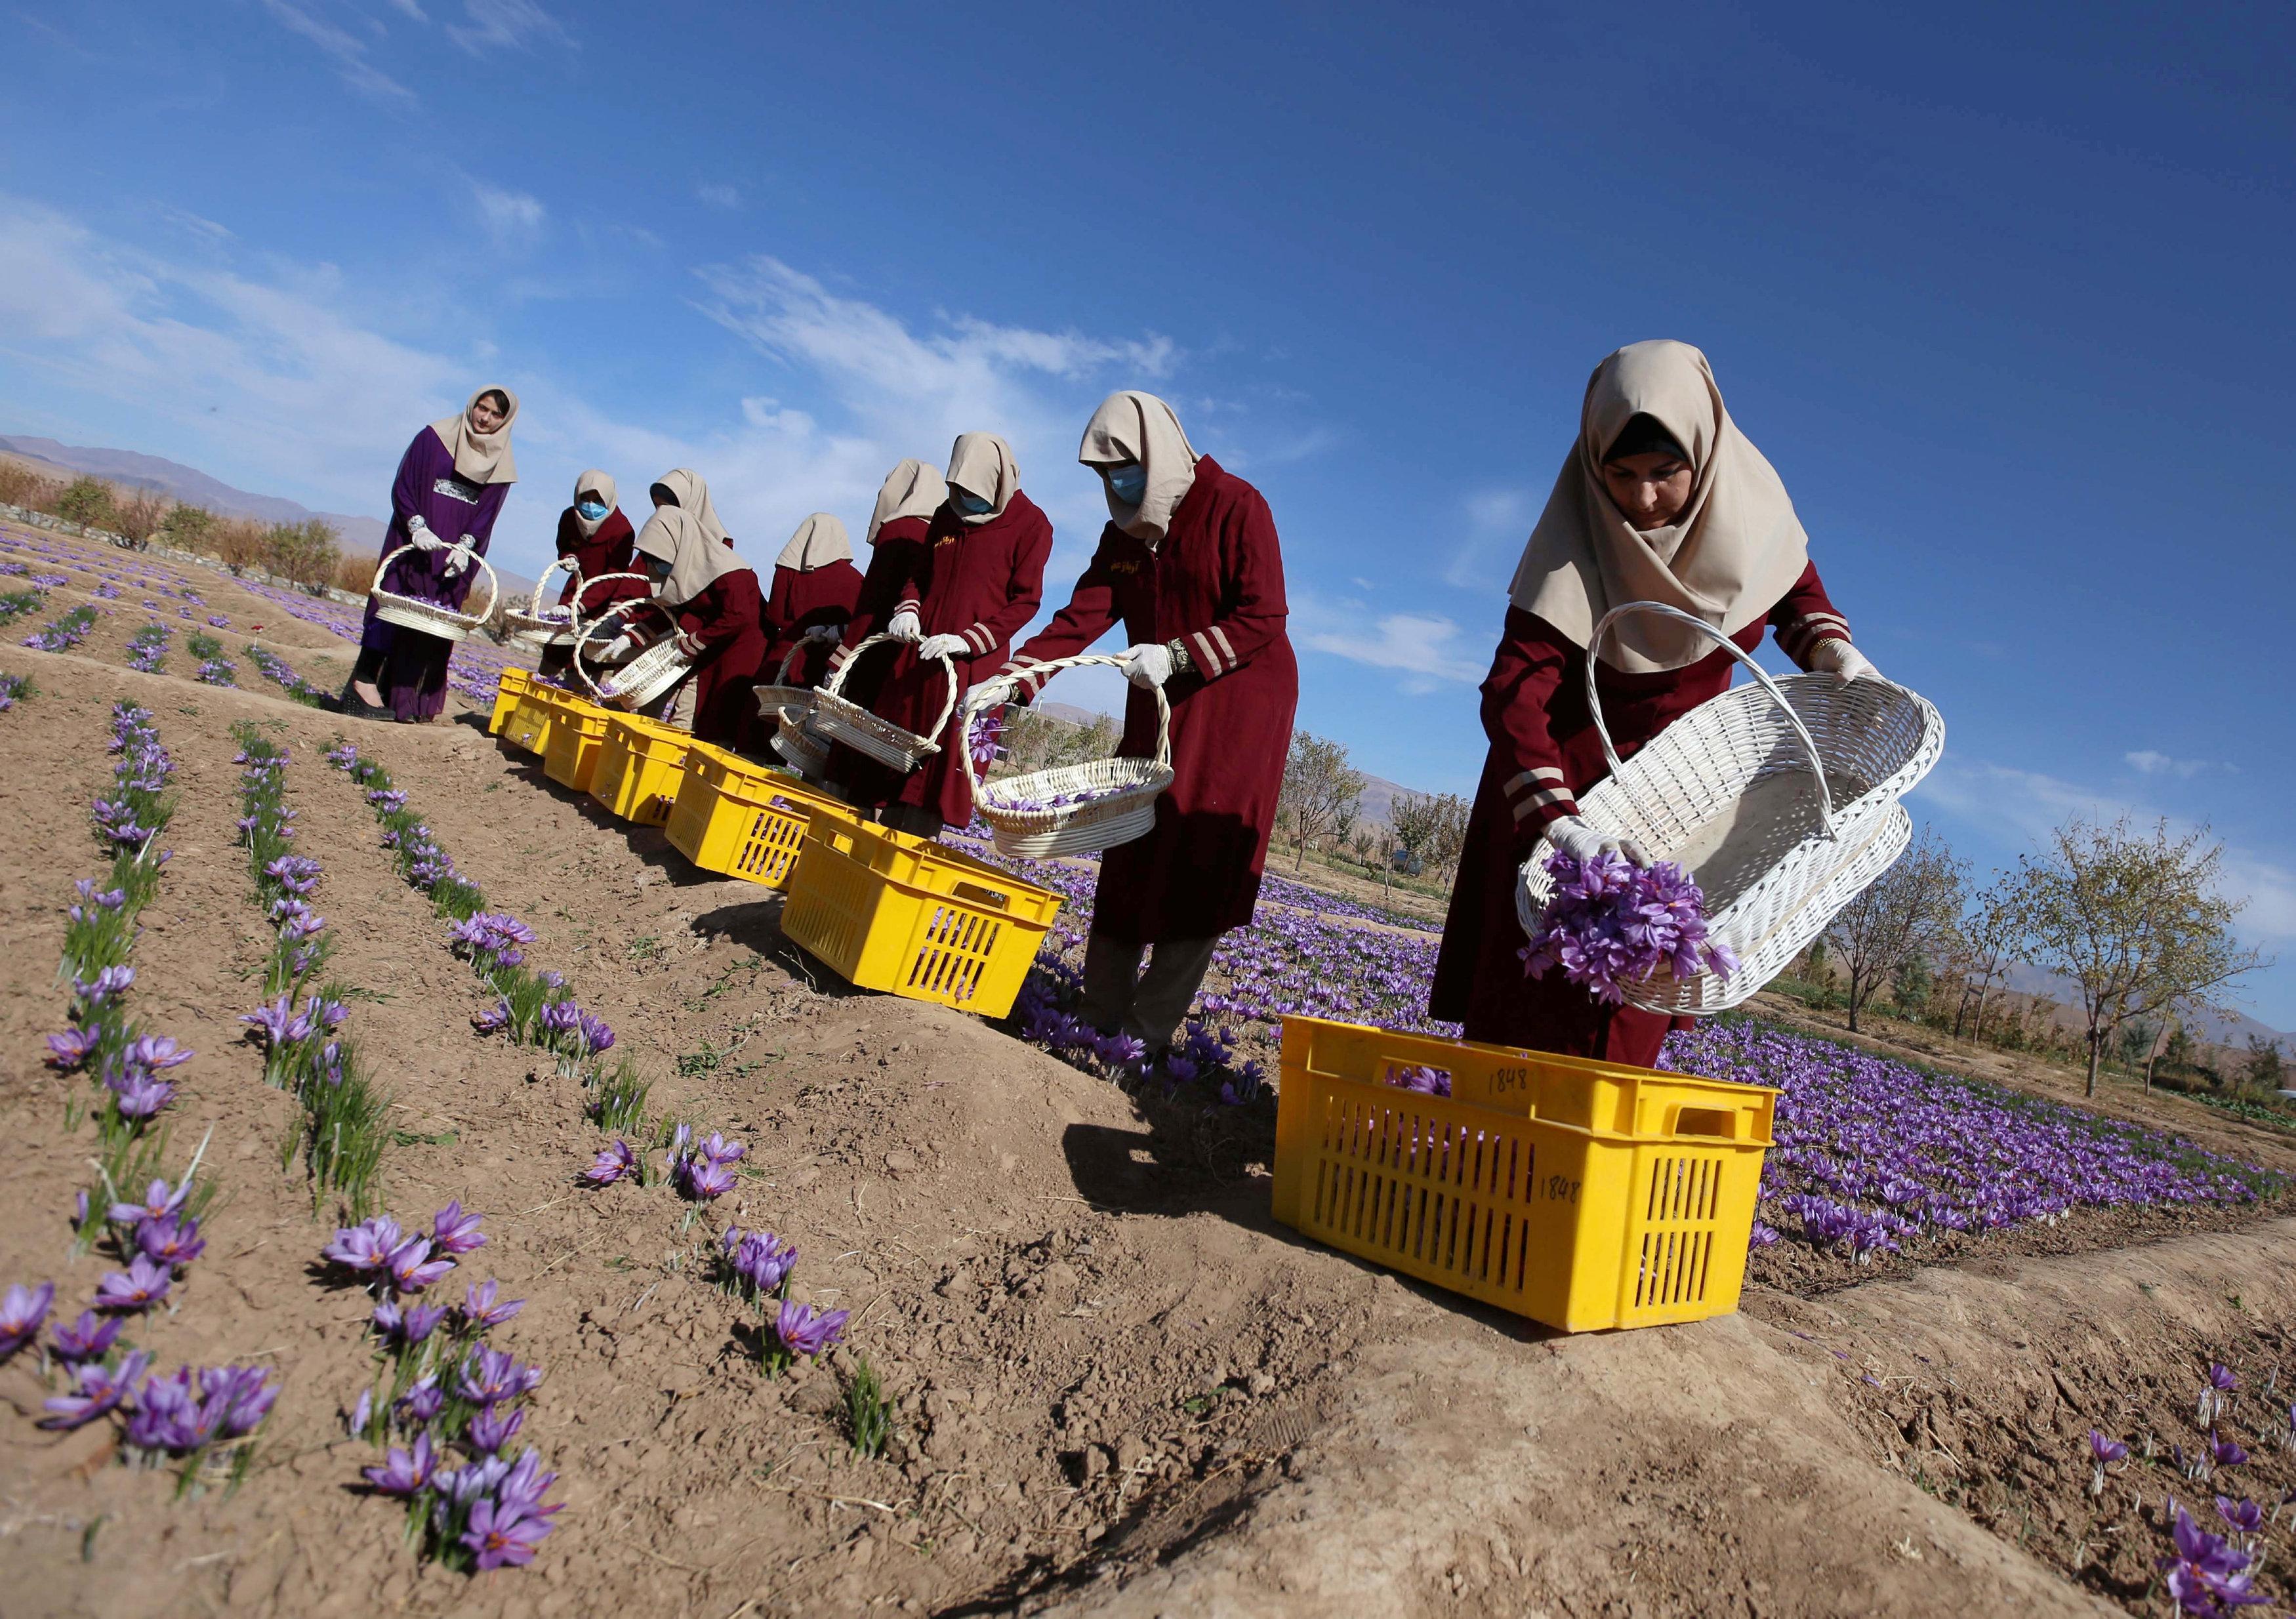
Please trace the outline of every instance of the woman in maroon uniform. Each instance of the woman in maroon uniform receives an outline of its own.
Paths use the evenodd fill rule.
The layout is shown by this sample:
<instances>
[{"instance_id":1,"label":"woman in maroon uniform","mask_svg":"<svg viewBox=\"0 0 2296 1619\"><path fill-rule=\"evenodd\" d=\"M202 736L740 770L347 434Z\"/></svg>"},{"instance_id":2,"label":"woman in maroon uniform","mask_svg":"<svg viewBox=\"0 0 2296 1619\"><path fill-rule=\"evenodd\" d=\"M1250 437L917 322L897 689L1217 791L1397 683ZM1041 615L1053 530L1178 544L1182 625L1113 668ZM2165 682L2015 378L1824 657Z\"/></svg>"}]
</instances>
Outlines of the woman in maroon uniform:
<instances>
[{"instance_id":1,"label":"woman in maroon uniform","mask_svg":"<svg viewBox=\"0 0 2296 1619\"><path fill-rule=\"evenodd\" d=\"M594 619L616 602L652 594L643 579L632 579L592 584L604 575L633 571L633 527L617 505L617 487L612 476L599 469L588 469L577 479L572 504L562 513L555 539L558 558L572 559L577 573L565 580L558 603L562 606L573 604L577 576L584 582L578 612L583 620ZM562 673L570 662L570 646L554 646L544 649L538 671L546 676Z\"/></svg>"},{"instance_id":2,"label":"woman in maroon uniform","mask_svg":"<svg viewBox=\"0 0 2296 1619\"><path fill-rule=\"evenodd\" d=\"M755 703L751 690L760 678L767 642L762 618L764 602L756 573L738 555L720 526L705 522L701 514L709 512L705 490L673 504L660 504L636 540L636 550L656 581L655 599L675 612L676 643L697 664L673 702L674 712L691 715L690 729L697 739L737 748L751 737Z\"/></svg>"},{"instance_id":3,"label":"woman in maroon uniform","mask_svg":"<svg viewBox=\"0 0 2296 1619\"><path fill-rule=\"evenodd\" d=\"M994 434L972 432L956 438L946 479L948 495L931 518L920 559L898 594L886 631L914 645L901 652L872 711L919 735L930 731L949 694L947 657L953 661L959 695L982 674L1001 668L1009 655L1011 637L1034 616L1041 599L1043 572L1054 539L1050 521L1020 488L1016 463L1007 443ZM937 735L940 748L904 777L840 747L832 754L828 774L845 785L854 802L876 809L885 823L921 835L937 835L944 824L967 825L972 814L970 786L954 751L964 744L961 704Z\"/></svg>"},{"instance_id":4,"label":"woman in maroon uniform","mask_svg":"<svg viewBox=\"0 0 2296 1619\"><path fill-rule=\"evenodd\" d=\"M1121 754L1152 756L1158 723L1151 688L1162 686L1170 706L1174 784L1159 801L1152 831L1103 855L1085 965L1082 1015L1102 1031L1134 1034L1155 1051L1168 1045L1195 997L1221 933L1251 921L1282 782L1298 694L1298 668L1289 639L1283 563L1271 512L1257 489L1193 449L1168 404L1149 394L1122 390L1105 399L1086 428L1078 459L1102 475L1111 518L1068 604L1004 668L1077 654L1119 622L1133 644L1120 655L1131 683ZM1036 683L1022 677L1023 696L1034 696Z\"/></svg>"},{"instance_id":5,"label":"woman in maroon uniform","mask_svg":"<svg viewBox=\"0 0 2296 1619\"><path fill-rule=\"evenodd\" d=\"M765 619L771 642L766 655L767 678L774 678L783 661L803 645L813 649L791 668L791 683L812 686L827 672L827 658L836 636L852 618L864 579L852 563L849 541L843 522L832 514L816 512L802 522L777 559Z\"/></svg>"},{"instance_id":6,"label":"woman in maroon uniform","mask_svg":"<svg viewBox=\"0 0 2296 1619\"><path fill-rule=\"evenodd\" d=\"M1608 774L1584 693L1587 642L1596 623L1613 605L1651 599L1692 612L1751 652L1767 626L1797 664L1847 679L1874 675L1808 558L1808 538L1775 472L1730 418L1704 355L1685 343L1653 340L1611 354L1592 374L1582 408L1581 430L1518 566L1502 638L1481 694L1481 717L1490 744L1462 855L1430 1000L1431 1015L1462 1023L1467 1039L1650 1066L1674 1021L1662 1015L1601 1004L1559 973L1528 980L1516 956L1525 943L1513 906L1518 868L1547 843L1583 859L1610 846L1644 864L1643 851L1603 838L1578 816L1577 798ZM1652 614L1622 618L1605 637L1595 668L1604 719L1620 758L1629 758L1674 719L1728 687L1734 666L1728 653L1686 626Z\"/></svg>"},{"instance_id":7,"label":"woman in maroon uniform","mask_svg":"<svg viewBox=\"0 0 2296 1619\"><path fill-rule=\"evenodd\" d=\"M831 637L830 670L840 670L859 643L886 625L910 577L921 571L931 517L947 497L947 483L940 471L914 458L905 458L888 474L877 496L865 539L872 553L852 616L840 633ZM873 707L883 686L893 660L879 653L845 679L840 694L864 708ZM861 760L848 749L833 750L828 785L841 796L852 797L839 769L849 770ZM867 785L880 785L890 797L890 783L873 777Z\"/></svg>"}]
</instances>

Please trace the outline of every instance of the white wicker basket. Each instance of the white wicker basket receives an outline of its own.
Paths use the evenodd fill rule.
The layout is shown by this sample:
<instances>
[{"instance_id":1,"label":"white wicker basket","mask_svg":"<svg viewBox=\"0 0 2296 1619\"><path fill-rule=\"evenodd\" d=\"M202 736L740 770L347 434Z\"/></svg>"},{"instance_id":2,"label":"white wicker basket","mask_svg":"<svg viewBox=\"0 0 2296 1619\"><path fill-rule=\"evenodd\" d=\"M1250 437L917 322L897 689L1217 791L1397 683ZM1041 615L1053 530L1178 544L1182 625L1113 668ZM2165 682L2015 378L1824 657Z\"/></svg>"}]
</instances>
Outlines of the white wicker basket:
<instances>
[{"instance_id":1,"label":"white wicker basket","mask_svg":"<svg viewBox=\"0 0 2296 1619\"><path fill-rule=\"evenodd\" d=\"M674 634L654 643L601 679L592 677L580 653L600 629L621 613L640 606L652 606L671 619L667 608L652 598L634 598L616 604L581 628L571 666L602 704L634 711L660 698L690 673L695 662L676 648Z\"/></svg>"},{"instance_id":2,"label":"white wicker basket","mask_svg":"<svg viewBox=\"0 0 2296 1619\"><path fill-rule=\"evenodd\" d=\"M381 582L391 563L416 548L407 545L381 556L369 591L378 620L451 641L459 641L483 626L499 596L499 580L483 556L472 553L472 560L484 576L488 591L487 610L474 614L457 611L442 604L384 590Z\"/></svg>"},{"instance_id":3,"label":"white wicker basket","mask_svg":"<svg viewBox=\"0 0 2296 1619\"><path fill-rule=\"evenodd\" d=\"M1743 1003L1782 971L1857 894L1888 869L1910 842L1911 824L1899 801L1941 756L1945 727L1936 708L1915 693L1876 677L1846 682L1828 673L1774 679L1726 637L1690 613L1647 601L1613 608L1595 629L1586 660L1589 709L1611 775L1578 800L1581 817L1598 832L1636 840L1653 860L1677 859L1704 890L1710 933L1736 953L1741 966L1725 980L1707 972L1684 980L1662 972L1622 990L1632 1006L1675 1015L1711 1013ZM1622 764L1603 720L1595 651L1614 620L1637 611L1672 616L1708 634L1754 675L1756 684L1726 690L1676 719ZM1551 848L1544 840L1519 874L1516 911L1527 935L1543 910L1554 882L1542 867Z\"/></svg>"},{"instance_id":4,"label":"white wicker basket","mask_svg":"<svg viewBox=\"0 0 2296 1619\"><path fill-rule=\"evenodd\" d=\"M800 645L787 654L778 668L775 681L756 684L753 687L761 715L771 717L778 714L783 708L793 705L808 710L815 693L812 687L787 684L790 671L805 652L805 646Z\"/></svg>"},{"instance_id":5,"label":"white wicker basket","mask_svg":"<svg viewBox=\"0 0 2296 1619\"><path fill-rule=\"evenodd\" d=\"M818 783L825 777L832 744L809 728L809 709L792 703L777 710L777 729L770 743L774 750L803 780Z\"/></svg>"},{"instance_id":6,"label":"white wicker basket","mask_svg":"<svg viewBox=\"0 0 2296 1619\"><path fill-rule=\"evenodd\" d=\"M537 580L530 599L524 604L506 607L503 622L510 638L534 649L572 645L578 627L578 594L582 580L572 556L555 558ZM564 605L545 605L545 587L552 573L564 568L576 588L576 595Z\"/></svg>"},{"instance_id":7,"label":"white wicker basket","mask_svg":"<svg viewBox=\"0 0 2296 1619\"><path fill-rule=\"evenodd\" d=\"M1152 688L1160 718L1157 750L1152 759L1119 757L1021 775L983 785L978 777L969 745L971 723L976 714L1005 701L1022 676L1042 677L1062 669L1083 666L1122 666L1120 658L1092 654L1045 662L985 684L968 698L961 756L977 813L990 826L996 849L1008 855L1032 859L1098 852L1144 836L1155 825L1157 801L1175 779L1170 760L1170 704L1160 686ZM1088 795L1084 801L1052 808L1024 808L1029 801L1046 801L1078 792Z\"/></svg>"},{"instance_id":8,"label":"white wicker basket","mask_svg":"<svg viewBox=\"0 0 2296 1619\"><path fill-rule=\"evenodd\" d=\"M814 692L809 727L816 736L845 744L890 768L905 772L914 770L923 758L940 750L938 740L956 705L959 681L953 659L940 658L948 683L947 700L927 736L921 736L896 726L839 694L845 677L864 650L894 638L882 633L865 638L824 686Z\"/></svg>"}]
</instances>

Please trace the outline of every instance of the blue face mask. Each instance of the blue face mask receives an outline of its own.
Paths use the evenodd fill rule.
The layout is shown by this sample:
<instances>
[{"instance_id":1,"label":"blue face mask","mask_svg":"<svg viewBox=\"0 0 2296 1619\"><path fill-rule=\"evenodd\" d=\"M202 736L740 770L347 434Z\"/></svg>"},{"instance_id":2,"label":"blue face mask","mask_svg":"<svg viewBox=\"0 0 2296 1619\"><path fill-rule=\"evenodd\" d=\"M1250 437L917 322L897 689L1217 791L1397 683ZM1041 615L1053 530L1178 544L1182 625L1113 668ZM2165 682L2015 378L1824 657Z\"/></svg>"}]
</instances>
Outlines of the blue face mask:
<instances>
[{"instance_id":1,"label":"blue face mask","mask_svg":"<svg viewBox=\"0 0 2296 1619\"><path fill-rule=\"evenodd\" d=\"M994 502L953 488L950 494L951 504L957 512L967 516L980 516L992 512Z\"/></svg>"},{"instance_id":2,"label":"blue face mask","mask_svg":"<svg viewBox=\"0 0 2296 1619\"><path fill-rule=\"evenodd\" d=\"M1146 476L1145 467L1136 463L1124 463L1102 468L1109 489L1118 501L1125 505L1137 507L1144 496Z\"/></svg>"},{"instance_id":3,"label":"blue face mask","mask_svg":"<svg viewBox=\"0 0 2296 1619\"><path fill-rule=\"evenodd\" d=\"M594 522L603 521L608 514L611 509L607 505L594 500L579 502L575 509L585 521Z\"/></svg>"}]
</instances>

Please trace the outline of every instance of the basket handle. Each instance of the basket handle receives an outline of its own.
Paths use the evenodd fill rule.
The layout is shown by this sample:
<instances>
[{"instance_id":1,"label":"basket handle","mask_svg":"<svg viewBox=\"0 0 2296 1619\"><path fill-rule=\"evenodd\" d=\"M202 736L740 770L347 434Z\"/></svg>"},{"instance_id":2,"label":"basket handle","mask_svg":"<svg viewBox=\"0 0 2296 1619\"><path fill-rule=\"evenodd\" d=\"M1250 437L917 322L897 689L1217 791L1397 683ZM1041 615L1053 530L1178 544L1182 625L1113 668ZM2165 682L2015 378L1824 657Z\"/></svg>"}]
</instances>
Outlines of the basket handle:
<instances>
[{"instance_id":1,"label":"basket handle","mask_svg":"<svg viewBox=\"0 0 2296 1619\"><path fill-rule=\"evenodd\" d=\"M805 651L801 641L784 658L779 666L774 684L787 686L789 672Z\"/></svg>"},{"instance_id":2,"label":"basket handle","mask_svg":"<svg viewBox=\"0 0 2296 1619\"><path fill-rule=\"evenodd\" d=\"M968 698L964 715L968 733L972 715L995 704L1009 701L1011 693L1024 677L1047 676L1062 669L1089 666L1123 667L1121 658L1110 654L1090 653L1033 662L1026 669L1013 670L993 678L974 689L982 695ZM1169 702L1160 685L1150 687L1155 700L1160 722L1154 763L1170 765ZM981 787L972 761L969 737L961 738L962 764L971 792L977 795Z\"/></svg>"},{"instance_id":3,"label":"basket handle","mask_svg":"<svg viewBox=\"0 0 2296 1619\"><path fill-rule=\"evenodd\" d=\"M626 579L635 580L651 585L652 581L644 574L629 571L619 571L584 579L577 574L574 591L570 600L574 625L579 626L582 597L589 588L598 584ZM633 601L651 598L626 598ZM605 613L603 610L598 618L603 619Z\"/></svg>"},{"instance_id":4,"label":"basket handle","mask_svg":"<svg viewBox=\"0 0 2296 1619\"><path fill-rule=\"evenodd\" d=\"M1637 600L1610 609L1596 625L1587 643L1585 678L1589 710L1610 772L1630 800L1636 798L1631 782L1621 775L1623 766L1603 719L1597 680L1597 649L1605 632L1621 616L1641 612L1669 617L1694 628L1724 649L1747 669L1776 704L1807 752L1818 791L1821 828L1830 841L1839 837L1833 822L1833 809L1821 755L1801 719L1773 678L1728 637L1703 620L1668 604ZM1645 808L1636 800L1637 810Z\"/></svg>"},{"instance_id":5,"label":"basket handle","mask_svg":"<svg viewBox=\"0 0 2296 1619\"><path fill-rule=\"evenodd\" d=\"M463 609L448 609L481 621L490 616L500 595L499 580L481 554L472 551L470 558L485 574L489 594L486 612L472 614ZM418 548L408 545L384 554L380 559L370 589L370 596L381 591L382 580L390 564L402 555Z\"/></svg>"},{"instance_id":6,"label":"basket handle","mask_svg":"<svg viewBox=\"0 0 2296 1619\"><path fill-rule=\"evenodd\" d=\"M939 660L943 665L948 679L948 694L941 711L931 727L918 734L930 738L939 738L956 707L959 694L959 679L953 659L945 654ZM862 652L881 643L896 640L890 634L879 633L867 637L857 645L845 662L832 672L830 678L822 689L831 695L840 695L844 678Z\"/></svg>"},{"instance_id":7,"label":"basket handle","mask_svg":"<svg viewBox=\"0 0 2296 1619\"><path fill-rule=\"evenodd\" d=\"M567 570L574 589L573 598L578 604L582 584L578 559L571 554L556 558L537 576L529 606L529 616L539 618L543 612L546 581L552 574L562 568Z\"/></svg>"},{"instance_id":8,"label":"basket handle","mask_svg":"<svg viewBox=\"0 0 2296 1619\"><path fill-rule=\"evenodd\" d=\"M598 629L619 614L639 606L653 606L662 611L666 618L671 617L667 607L651 596L627 599L612 604L585 626L578 626L576 631L576 641L570 661L575 671L602 704L607 701L595 680L583 664L582 650Z\"/></svg>"}]
</instances>

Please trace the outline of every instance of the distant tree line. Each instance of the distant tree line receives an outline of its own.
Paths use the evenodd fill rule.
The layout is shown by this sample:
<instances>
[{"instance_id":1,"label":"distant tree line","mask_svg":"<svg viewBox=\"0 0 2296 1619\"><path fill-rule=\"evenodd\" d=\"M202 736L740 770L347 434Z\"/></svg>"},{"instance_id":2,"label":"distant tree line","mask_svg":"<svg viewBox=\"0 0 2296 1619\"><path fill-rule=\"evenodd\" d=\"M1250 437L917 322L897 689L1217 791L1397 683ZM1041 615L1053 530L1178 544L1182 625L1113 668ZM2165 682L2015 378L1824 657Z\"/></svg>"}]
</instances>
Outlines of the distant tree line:
<instances>
[{"instance_id":1,"label":"distant tree line","mask_svg":"<svg viewBox=\"0 0 2296 1619\"><path fill-rule=\"evenodd\" d=\"M119 484L87 474L66 480L45 476L37 466L0 456L0 503L45 512L82 526L117 533L139 547L153 541L216 559L234 571L256 569L311 589L332 584L364 593L371 579L372 564L344 557L339 530L316 516L295 523L269 523L222 516L206 508L176 501L148 487Z\"/></svg>"}]
</instances>

